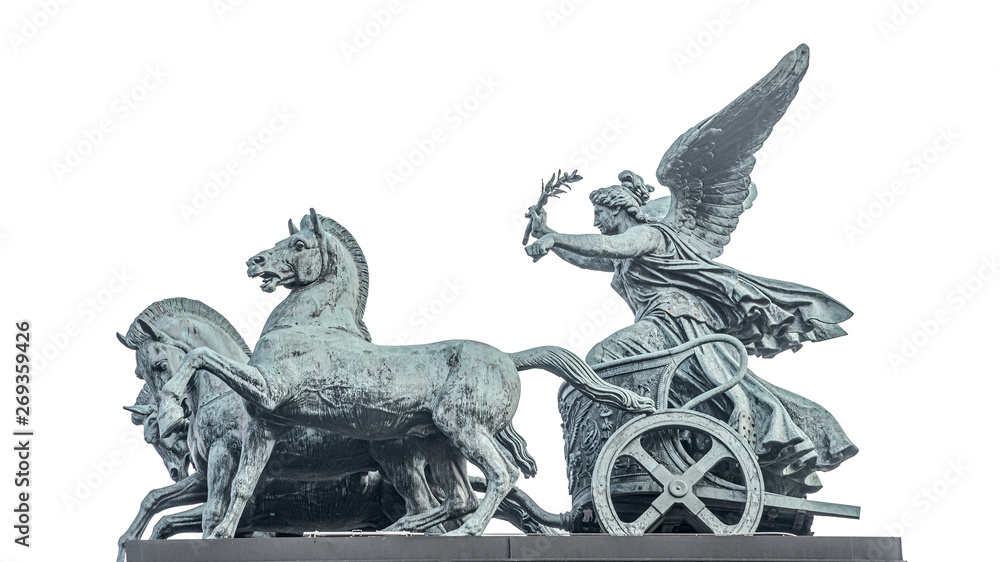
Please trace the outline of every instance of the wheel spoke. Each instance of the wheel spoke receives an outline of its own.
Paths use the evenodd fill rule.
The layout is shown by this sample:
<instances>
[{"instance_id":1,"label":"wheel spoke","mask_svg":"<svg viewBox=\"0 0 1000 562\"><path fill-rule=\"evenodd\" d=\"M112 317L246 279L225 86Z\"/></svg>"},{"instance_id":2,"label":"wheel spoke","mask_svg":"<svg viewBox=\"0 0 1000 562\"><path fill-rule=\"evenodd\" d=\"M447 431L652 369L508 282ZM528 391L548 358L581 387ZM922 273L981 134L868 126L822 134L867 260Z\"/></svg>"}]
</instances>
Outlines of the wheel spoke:
<instances>
[{"instance_id":1,"label":"wheel spoke","mask_svg":"<svg viewBox=\"0 0 1000 562\"><path fill-rule=\"evenodd\" d=\"M610 436L597 458L592 476L592 489L594 508L602 529L611 534L626 535L639 535L657 528L678 503L684 503L684 518L699 531L726 534L753 532L761 521L763 507L763 477L752 448L732 428L712 417L697 412L667 410L630 420ZM627 457L630 468L638 464L649 477L629 471L628 477L643 480L641 492L645 497L655 496L655 500L644 509L639 517L629 522L623 521L616 508L616 491L612 488L617 477L626 475L619 468ZM663 438L665 432L689 430L706 436L710 441L706 453L693 459L685 444L670 443L661 448L658 443L647 441ZM742 477L740 489L730 484L716 494L707 480L717 481L711 473L727 465L723 460L733 463L732 469ZM739 520L729 524L720 512L713 513L705 504L714 505L715 500L743 505ZM641 506L632 502L630 512ZM671 452L672 446L677 446L678 456ZM662 486L662 491L655 491L657 485ZM697 496L706 492L704 499Z\"/></svg>"},{"instance_id":2,"label":"wheel spoke","mask_svg":"<svg viewBox=\"0 0 1000 562\"><path fill-rule=\"evenodd\" d=\"M625 524L631 534L640 535L654 527L662 518L670 507L677 502L674 498L670 497L668 493L664 492L648 507L646 511L633 522Z\"/></svg>"},{"instance_id":3,"label":"wheel spoke","mask_svg":"<svg viewBox=\"0 0 1000 562\"><path fill-rule=\"evenodd\" d=\"M711 449L699 460L680 476L679 478L685 481L692 488L717 464L724 459L733 458L728 449L713 439L713 444Z\"/></svg>"},{"instance_id":4,"label":"wheel spoke","mask_svg":"<svg viewBox=\"0 0 1000 562\"><path fill-rule=\"evenodd\" d=\"M669 482L677 477L672 473L649 454L641 445L640 441L637 437L625 447L620 454L620 456L629 456L638 462L659 484L665 488Z\"/></svg>"},{"instance_id":5,"label":"wheel spoke","mask_svg":"<svg viewBox=\"0 0 1000 562\"><path fill-rule=\"evenodd\" d=\"M694 517L701 525L704 529L717 535L730 534L731 526L727 525L720 520L716 515L712 513L702 501L693 494L690 494L681 501Z\"/></svg>"}]
</instances>

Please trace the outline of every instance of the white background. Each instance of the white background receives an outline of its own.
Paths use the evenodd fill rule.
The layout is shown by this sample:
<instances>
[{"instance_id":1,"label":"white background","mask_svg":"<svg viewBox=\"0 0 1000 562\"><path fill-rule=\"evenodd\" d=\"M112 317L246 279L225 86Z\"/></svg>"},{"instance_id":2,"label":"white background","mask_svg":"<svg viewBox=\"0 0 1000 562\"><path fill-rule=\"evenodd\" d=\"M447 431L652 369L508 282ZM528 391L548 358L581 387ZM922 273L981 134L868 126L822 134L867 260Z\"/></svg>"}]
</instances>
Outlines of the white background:
<instances>
[{"instance_id":1,"label":"white background","mask_svg":"<svg viewBox=\"0 0 1000 562\"><path fill-rule=\"evenodd\" d=\"M524 209L536 198L539 180L558 169L580 168L585 181L548 206L551 226L566 232L594 232L587 194L629 168L652 182L659 158L674 138L736 97L800 42L810 45L813 58L799 94L753 174L760 194L720 261L754 274L806 284L824 290L857 313L844 326L851 335L750 365L763 378L821 403L835 414L862 452L831 474L816 499L863 506L861 521L816 518L815 532L826 535L903 535L904 555L911 561L970 558L990 545L996 502L996 269L996 177L997 9L994 4L908 0L824 3L782 2L403 2L390 14L387 1L343 3L249 1L220 14L218 2L71 2L44 16L44 2L21 0L2 4L2 97L0 254L5 265L2 314L9 366L14 363L14 321L29 319L33 327L31 549L13 545L13 437L7 437L2 464L4 549L12 560L111 559L146 490L170 483L162 463L120 406L133 403L141 384L133 375L134 357L114 337L152 301L178 295L199 299L225 314L253 344L273 299L246 278L244 260L286 235L285 222L316 208L353 231L370 261L372 285L366 320L377 343L469 338L512 351L543 344L564 345L580 353L632 319L603 274L578 270L551 256L534 265L520 246ZM515 422L540 464L540 476L518 483L550 511L569 509L554 377L535 370L523 375L522 403ZM13 378L3 383L3 428L14 431ZM208 186L234 160L239 168L222 190ZM293 115L281 131L268 131L274 110ZM244 144L251 135L270 141L250 159ZM436 136L431 155L413 155L419 141ZM93 140L103 119L110 131ZM408 176L391 183L386 172Z\"/></svg>"}]
</instances>

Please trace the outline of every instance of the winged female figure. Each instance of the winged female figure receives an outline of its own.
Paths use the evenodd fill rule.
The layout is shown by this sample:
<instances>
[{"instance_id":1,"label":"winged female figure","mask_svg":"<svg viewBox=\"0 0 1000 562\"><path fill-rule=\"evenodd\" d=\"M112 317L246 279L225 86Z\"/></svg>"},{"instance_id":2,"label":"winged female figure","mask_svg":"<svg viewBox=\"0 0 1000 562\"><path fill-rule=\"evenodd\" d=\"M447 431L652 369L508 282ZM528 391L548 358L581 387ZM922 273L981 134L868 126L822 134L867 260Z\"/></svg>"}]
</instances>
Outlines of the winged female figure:
<instances>
[{"instance_id":1,"label":"winged female figure","mask_svg":"<svg viewBox=\"0 0 1000 562\"><path fill-rule=\"evenodd\" d=\"M550 252L583 269L613 272L612 286L635 313L635 323L607 337L591 350L586 360L591 364L668 349L704 335L723 332L741 339L750 354L768 358L787 350L797 351L805 341L822 341L846 334L839 324L853 315L846 307L823 292L793 283L752 276L712 260L720 256L743 211L750 207L757 191L749 176L756 162L754 157L793 99L808 66L809 48L804 44L787 54L771 72L727 106L681 135L666 151L656 171L657 181L670 190L670 196L649 200L654 188L628 169L619 175L620 184L602 188L589 194L594 207L594 224L602 234L563 235L547 227L544 209L531 209L532 234L538 239L525 249L536 261ZM768 491L801 497L821 488L816 472L831 470L858 452L832 415L816 403L771 384L749 372L742 382L728 392L729 422L754 447L768 481ZM707 389L721 384L737 367L736 355L720 346L701 346L693 359L683 363L677 373L695 387Z\"/></svg>"}]
</instances>

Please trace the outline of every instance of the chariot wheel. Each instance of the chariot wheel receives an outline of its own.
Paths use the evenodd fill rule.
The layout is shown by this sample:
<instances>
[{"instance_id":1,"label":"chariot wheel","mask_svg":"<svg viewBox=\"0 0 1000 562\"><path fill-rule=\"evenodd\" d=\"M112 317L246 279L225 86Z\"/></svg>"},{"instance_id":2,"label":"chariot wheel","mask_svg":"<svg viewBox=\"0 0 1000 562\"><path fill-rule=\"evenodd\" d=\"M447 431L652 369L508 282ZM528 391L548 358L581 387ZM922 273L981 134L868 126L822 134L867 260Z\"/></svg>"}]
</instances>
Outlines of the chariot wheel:
<instances>
[{"instance_id":1,"label":"chariot wheel","mask_svg":"<svg viewBox=\"0 0 1000 562\"><path fill-rule=\"evenodd\" d=\"M632 420L621 427L607 440L597 459L592 477L593 502L601 528L608 533L618 535L641 535L654 528L676 507L685 510L687 522L697 530L722 535L754 532L763 516L763 478L756 456L747 444L731 427L708 415L688 410L667 410ZM616 491L612 488L612 476L619 459L632 458L663 490L640 515L632 521L623 520L615 506ZM686 432L691 435L698 435L703 447L691 458L694 462L685 468L670 468L654 458L643 445L644 437L648 442L665 432ZM699 496L699 483L704 490L711 482L702 482L710 471L728 467L739 490L730 495L738 500L730 503L724 517L710 510Z\"/></svg>"}]
</instances>

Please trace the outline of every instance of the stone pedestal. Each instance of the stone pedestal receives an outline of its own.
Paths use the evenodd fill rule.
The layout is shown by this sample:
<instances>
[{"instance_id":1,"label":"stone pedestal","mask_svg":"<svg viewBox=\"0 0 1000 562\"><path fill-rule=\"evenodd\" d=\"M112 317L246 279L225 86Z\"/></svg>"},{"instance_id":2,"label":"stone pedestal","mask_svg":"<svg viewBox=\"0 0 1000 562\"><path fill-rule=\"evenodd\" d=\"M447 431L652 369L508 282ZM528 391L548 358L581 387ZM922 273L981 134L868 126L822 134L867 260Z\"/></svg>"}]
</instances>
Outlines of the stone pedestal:
<instances>
[{"instance_id":1,"label":"stone pedestal","mask_svg":"<svg viewBox=\"0 0 1000 562\"><path fill-rule=\"evenodd\" d=\"M651 535L629 537L587 534L568 536L487 536L480 537L380 536L206 540L179 540L133 541L127 544L128 562L164 562L182 560L190 562L286 562L418 560L459 561L543 560L661 561L770 561L903 561L900 538L877 537L723 536L699 535Z\"/></svg>"}]
</instances>

